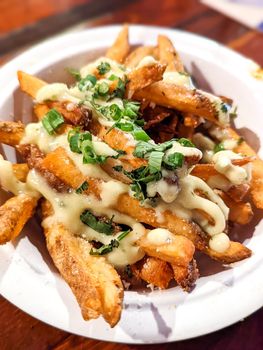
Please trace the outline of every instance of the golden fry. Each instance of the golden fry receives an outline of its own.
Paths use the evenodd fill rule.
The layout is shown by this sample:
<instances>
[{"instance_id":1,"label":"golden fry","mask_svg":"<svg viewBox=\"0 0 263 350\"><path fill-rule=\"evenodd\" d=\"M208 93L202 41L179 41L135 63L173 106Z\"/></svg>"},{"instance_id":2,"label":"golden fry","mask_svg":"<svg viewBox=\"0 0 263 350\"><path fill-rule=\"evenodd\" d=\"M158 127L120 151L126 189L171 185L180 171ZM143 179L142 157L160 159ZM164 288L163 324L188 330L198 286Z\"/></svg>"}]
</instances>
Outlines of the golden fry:
<instances>
[{"instance_id":1,"label":"golden fry","mask_svg":"<svg viewBox=\"0 0 263 350\"><path fill-rule=\"evenodd\" d=\"M148 86L154 83L155 82L162 80L162 77L166 66L157 62L150 65L140 67L133 70L128 74L128 82L126 86L126 98L131 99L134 93L138 90Z\"/></svg>"},{"instance_id":2,"label":"golden fry","mask_svg":"<svg viewBox=\"0 0 263 350\"><path fill-rule=\"evenodd\" d=\"M27 165L28 164L14 164L12 165L13 169L13 172L17 179L22 182L25 182L28 174L29 169Z\"/></svg>"},{"instance_id":3,"label":"golden fry","mask_svg":"<svg viewBox=\"0 0 263 350\"><path fill-rule=\"evenodd\" d=\"M173 268L174 278L178 285L184 290L188 292L190 292L193 287L195 283L195 282L199 276L199 273L196 262L194 259L187 265L189 266L180 266L175 264L171 264L172 270Z\"/></svg>"},{"instance_id":4,"label":"golden fry","mask_svg":"<svg viewBox=\"0 0 263 350\"><path fill-rule=\"evenodd\" d=\"M19 144L20 141L24 135L25 125L21 122L15 122L9 121L11 122L4 121L0 121L0 142L9 145L13 146Z\"/></svg>"},{"instance_id":5,"label":"golden fry","mask_svg":"<svg viewBox=\"0 0 263 350\"><path fill-rule=\"evenodd\" d=\"M17 73L20 86L21 90L26 93L33 98L35 98L38 90L47 84L47 83L38 78L35 77L22 71L18 71Z\"/></svg>"},{"instance_id":6,"label":"golden fry","mask_svg":"<svg viewBox=\"0 0 263 350\"><path fill-rule=\"evenodd\" d=\"M152 285L161 289L165 289L168 288L170 282L173 278L173 272L169 264L164 261L154 257L147 256L132 266L132 272L137 278L142 280Z\"/></svg>"},{"instance_id":7,"label":"golden fry","mask_svg":"<svg viewBox=\"0 0 263 350\"><path fill-rule=\"evenodd\" d=\"M129 29L128 25L124 25L122 29L114 43L107 51L105 56L120 63L123 63L127 56L130 50L129 39Z\"/></svg>"},{"instance_id":8,"label":"golden fry","mask_svg":"<svg viewBox=\"0 0 263 350\"><path fill-rule=\"evenodd\" d=\"M29 196L25 194L22 194L11 198L4 203L0 208L0 244L4 244L14 239L19 235L27 221L33 216L35 208L37 203L37 199Z\"/></svg>"},{"instance_id":9,"label":"golden fry","mask_svg":"<svg viewBox=\"0 0 263 350\"><path fill-rule=\"evenodd\" d=\"M47 247L54 262L59 271L72 290L81 308L83 318L87 320L96 318L102 315L107 322L113 327L119 320L122 308L123 292L122 283L118 274L112 266L106 262L105 258L101 257L94 257L89 254L91 247L90 243L83 239L74 237L62 224L56 223L44 228L47 243Z\"/></svg>"},{"instance_id":10,"label":"golden fry","mask_svg":"<svg viewBox=\"0 0 263 350\"><path fill-rule=\"evenodd\" d=\"M251 193L252 199L256 207L260 209L263 209L263 161L259 158L254 150L244 141L238 145L234 150L236 152L241 153L247 156L251 156L255 157L255 160L253 160L252 165L252 172L251 189ZM228 127L228 131L231 137L236 140L239 140L240 136L232 129Z\"/></svg>"},{"instance_id":11,"label":"golden fry","mask_svg":"<svg viewBox=\"0 0 263 350\"><path fill-rule=\"evenodd\" d=\"M205 96L201 94L198 90L192 90L185 87L167 83L163 81L158 82L153 84L144 88L144 89L136 91L134 98L138 100L145 100L150 101L159 105L170 108L174 108L182 112L188 112L204 118L209 120L219 125L218 115L217 111L215 107L211 101Z\"/></svg>"},{"instance_id":12,"label":"golden fry","mask_svg":"<svg viewBox=\"0 0 263 350\"><path fill-rule=\"evenodd\" d=\"M184 67L182 62L171 41L167 36L163 35L159 35L158 38L158 51L159 59L161 63L167 65L166 71L175 71L182 72L184 71Z\"/></svg>"},{"instance_id":13,"label":"golden fry","mask_svg":"<svg viewBox=\"0 0 263 350\"><path fill-rule=\"evenodd\" d=\"M248 203L240 202L238 203L231 198L228 194L217 190L217 192L230 210L229 213L229 220L238 224L243 225L248 224L251 220L253 217L253 211L251 205L247 202Z\"/></svg>"},{"instance_id":14,"label":"golden fry","mask_svg":"<svg viewBox=\"0 0 263 350\"><path fill-rule=\"evenodd\" d=\"M151 46L140 46L133 50L127 57L125 61L125 66L129 68L136 68L137 66L140 62L145 56L151 56L155 57L155 47Z\"/></svg>"},{"instance_id":15,"label":"golden fry","mask_svg":"<svg viewBox=\"0 0 263 350\"><path fill-rule=\"evenodd\" d=\"M238 242L235 242L231 241L230 243L230 247L224 252L223 253L219 253L209 248L206 249L206 253L212 258L222 263L228 264L239 261L243 260L251 256L252 253L251 250L242 244Z\"/></svg>"},{"instance_id":16,"label":"golden fry","mask_svg":"<svg viewBox=\"0 0 263 350\"><path fill-rule=\"evenodd\" d=\"M189 262L193 259L193 255L195 251L195 247L190 240L183 236L173 235L169 242L160 243L156 243L149 240L146 235L141 237L137 243L147 254L147 255L155 257L170 263L175 264L181 266L188 266Z\"/></svg>"}]
</instances>

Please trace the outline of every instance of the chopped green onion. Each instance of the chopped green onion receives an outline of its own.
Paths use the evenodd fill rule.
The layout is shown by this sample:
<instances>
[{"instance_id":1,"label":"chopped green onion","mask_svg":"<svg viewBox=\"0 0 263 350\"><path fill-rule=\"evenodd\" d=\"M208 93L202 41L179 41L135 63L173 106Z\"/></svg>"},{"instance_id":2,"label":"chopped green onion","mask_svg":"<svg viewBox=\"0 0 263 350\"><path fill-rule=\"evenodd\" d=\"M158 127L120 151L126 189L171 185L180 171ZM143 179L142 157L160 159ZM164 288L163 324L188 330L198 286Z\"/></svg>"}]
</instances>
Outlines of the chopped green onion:
<instances>
[{"instance_id":1,"label":"chopped green onion","mask_svg":"<svg viewBox=\"0 0 263 350\"><path fill-rule=\"evenodd\" d=\"M162 161L164 154L163 152L156 151L152 151L149 158L149 168L150 174L154 174L159 171L161 170L162 162Z\"/></svg>"},{"instance_id":2,"label":"chopped green onion","mask_svg":"<svg viewBox=\"0 0 263 350\"><path fill-rule=\"evenodd\" d=\"M86 90L90 88L96 84L97 80L97 79L94 75L88 74L87 76L79 81L78 86L79 90L82 91Z\"/></svg>"},{"instance_id":3,"label":"chopped green onion","mask_svg":"<svg viewBox=\"0 0 263 350\"><path fill-rule=\"evenodd\" d=\"M74 77L76 81L80 81L81 79L81 75L79 70L72 68L66 68L67 72L73 76Z\"/></svg>"},{"instance_id":4,"label":"chopped green onion","mask_svg":"<svg viewBox=\"0 0 263 350\"><path fill-rule=\"evenodd\" d=\"M176 142L178 142L185 147L195 147L195 146L189 139L185 138L181 138Z\"/></svg>"},{"instance_id":5,"label":"chopped green onion","mask_svg":"<svg viewBox=\"0 0 263 350\"><path fill-rule=\"evenodd\" d=\"M57 129L64 123L64 119L62 115L55 109L52 109L46 113L42 120L42 124L45 129L50 135L54 134Z\"/></svg>"},{"instance_id":6,"label":"chopped green onion","mask_svg":"<svg viewBox=\"0 0 263 350\"><path fill-rule=\"evenodd\" d=\"M218 143L220 144L215 145L213 152L214 150L214 154L215 153L225 150L225 148L223 143Z\"/></svg>"},{"instance_id":7,"label":"chopped green onion","mask_svg":"<svg viewBox=\"0 0 263 350\"><path fill-rule=\"evenodd\" d=\"M103 82L97 85L97 91L99 95L103 96L107 95L107 94L109 91L109 85L105 82Z\"/></svg>"},{"instance_id":8,"label":"chopped green onion","mask_svg":"<svg viewBox=\"0 0 263 350\"><path fill-rule=\"evenodd\" d=\"M80 220L86 225L90 227L96 231L102 233L106 235L112 235L114 231L114 229L111 221L109 220L105 222L101 221L98 220L89 210L85 210L80 216Z\"/></svg>"},{"instance_id":9,"label":"chopped green onion","mask_svg":"<svg viewBox=\"0 0 263 350\"><path fill-rule=\"evenodd\" d=\"M150 139L149 135L142 129L141 128L137 128L137 129L133 131L133 135L136 140L141 141L149 141Z\"/></svg>"},{"instance_id":10,"label":"chopped green onion","mask_svg":"<svg viewBox=\"0 0 263 350\"><path fill-rule=\"evenodd\" d=\"M134 127L135 126L131 123L129 122L118 122L117 124L116 122L116 127L117 127L122 130L122 131L127 132L133 131Z\"/></svg>"},{"instance_id":11,"label":"chopped green onion","mask_svg":"<svg viewBox=\"0 0 263 350\"><path fill-rule=\"evenodd\" d=\"M119 77L114 74L111 74L109 78L108 79L108 80L113 81L119 79Z\"/></svg>"},{"instance_id":12,"label":"chopped green onion","mask_svg":"<svg viewBox=\"0 0 263 350\"><path fill-rule=\"evenodd\" d=\"M100 75L103 75L110 71L111 67L109 63L107 62L102 62L98 65L100 66L97 66L97 69Z\"/></svg>"},{"instance_id":13,"label":"chopped green onion","mask_svg":"<svg viewBox=\"0 0 263 350\"><path fill-rule=\"evenodd\" d=\"M138 102L126 101L125 99L124 104L124 113L123 111L124 116L127 116L131 118L136 118L139 112L140 107L140 103Z\"/></svg>"},{"instance_id":14,"label":"chopped green onion","mask_svg":"<svg viewBox=\"0 0 263 350\"><path fill-rule=\"evenodd\" d=\"M89 185L87 181L84 181L81 185L81 186L77 188L75 192L78 194L81 194L88 189Z\"/></svg>"},{"instance_id":15,"label":"chopped green onion","mask_svg":"<svg viewBox=\"0 0 263 350\"><path fill-rule=\"evenodd\" d=\"M176 152L175 153L169 154L167 158L163 160L164 166L164 167L168 169L169 170L174 170L177 168L182 167L184 159L184 155L182 153Z\"/></svg>"}]
</instances>

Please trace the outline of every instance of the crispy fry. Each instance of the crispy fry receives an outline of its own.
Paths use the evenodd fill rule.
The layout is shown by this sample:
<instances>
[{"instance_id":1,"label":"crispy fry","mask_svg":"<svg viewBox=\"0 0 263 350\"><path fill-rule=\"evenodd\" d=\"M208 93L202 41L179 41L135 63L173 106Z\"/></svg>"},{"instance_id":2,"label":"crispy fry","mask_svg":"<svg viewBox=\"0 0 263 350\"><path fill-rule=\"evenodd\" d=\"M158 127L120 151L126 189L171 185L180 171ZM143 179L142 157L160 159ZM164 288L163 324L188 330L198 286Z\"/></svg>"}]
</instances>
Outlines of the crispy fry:
<instances>
[{"instance_id":1,"label":"crispy fry","mask_svg":"<svg viewBox=\"0 0 263 350\"><path fill-rule=\"evenodd\" d=\"M18 146L17 145L17 149L23 157L27 162L29 168L37 170L45 179L51 187L55 189L59 192L65 192L69 189L68 188L65 184L52 173L46 170L42 165L42 159L43 159L45 155L41 152L37 146L33 144L23 144Z\"/></svg>"},{"instance_id":2,"label":"crispy fry","mask_svg":"<svg viewBox=\"0 0 263 350\"><path fill-rule=\"evenodd\" d=\"M164 261L154 257L147 256L132 266L132 271L135 276L139 279L141 279L149 284L153 285L161 289L165 289L168 288L170 282L173 278L173 272L169 264Z\"/></svg>"},{"instance_id":3,"label":"crispy fry","mask_svg":"<svg viewBox=\"0 0 263 350\"><path fill-rule=\"evenodd\" d=\"M152 46L139 46L130 53L127 57L125 61L125 66L129 68L136 68L137 66L140 62L145 56L155 56L155 48Z\"/></svg>"},{"instance_id":4,"label":"crispy fry","mask_svg":"<svg viewBox=\"0 0 263 350\"><path fill-rule=\"evenodd\" d=\"M25 127L23 123L19 121L20 122L15 122L9 121L11 122L5 121L0 121L0 142L9 145L13 146L18 144L22 138L24 134Z\"/></svg>"},{"instance_id":5,"label":"crispy fry","mask_svg":"<svg viewBox=\"0 0 263 350\"><path fill-rule=\"evenodd\" d=\"M11 198L4 203L0 208L0 244L4 244L14 239L19 235L27 221L33 216L35 208L37 203L37 199L31 197L25 194L22 194Z\"/></svg>"},{"instance_id":6,"label":"crispy fry","mask_svg":"<svg viewBox=\"0 0 263 350\"><path fill-rule=\"evenodd\" d=\"M206 249L206 253L212 258L222 263L228 264L239 261L243 260L251 256L252 253L251 250L242 244L238 242L235 242L231 241L230 243L230 247L224 252L223 253L219 253L209 248Z\"/></svg>"},{"instance_id":7,"label":"crispy fry","mask_svg":"<svg viewBox=\"0 0 263 350\"><path fill-rule=\"evenodd\" d=\"M177 71L182 72L184 71L184 67L182 62L172 43L168 37L164 35L158 35L158 51L159 59L161 63L167 65L166 71Z\"/></svg>"},{"instance_id":8,"label":"crispy fry","mask_svg":"<svg viewBox=\"0 0 263 350\"><path fill-rule=\"evenodd\" d=\"M189 266L181 266L173 264L171 264L173 270L174 276L174 278L179 286L184 290L188 292L190 292L194 286L195 282L199 276L199 271L197 267L196 261L194 259L187 265Z\"/></svg>"},{"instance_id":9,"label":"crispy fry","mask_svg":"<svg viewBox=\"0 0 263 350\"><path fill-rule=\"evenodd\" d=\"M28 164L14 164L12 165L13 169L13 172L17 179L22 182L25 182L26 180L29 169L27 165Z\"/></svg>"},{"instance_id":10,"label":"crispy fry","mask_svg":"<svg viewBox=\"0 0 263 350\"><path fill-rule=\"evenodd\" d=\"M191 175L196 176L200 178L205 181L206 181L211 177L216 175L220 175L225 176L217 171L214 166L215 165L210 163L208 164L196 164L194 168L192 169L191 174ZM253 161L253 157L243 157L245 158L237 159L232 159L231 161L233 165L238 166L242 166L247 164Z\"/></svg>"},{"instance_id":11,"label":"crispy fry","mask_svg":"<svg viewBox=\"0 0 263 350\"><path fill-rule=\"evenodd\" d=\"M124 25L113 45L108 49L105 56L120 63L123 63L126 58L128 54L130 49L129 40L129 29L128 25Z\"/></svg>"},{"instance_id":12,"label":"crispy fry","mask_svg":"<svg viewBox=\"0 0 263 350\"><path fill-rule=\"evenodd\" d=\"M197 90L192 90L185 87L167 83L163 81L160 81L137 91L134 95L134 98L138 100L147 100L162 106L170 108L174 108L182 112L188 112L207 119L219 125L218 114L215 107L211 101L207 97L203 95Z\"/></svg>"},{"instance_id":13,"label":"crispy fry","mask_svg":"<svg viewBox=\"0 0 263 350\"><path fill-rule=\"evenodd\" d=\"M117 202L111 207L122 213L132 217L138 221L149 225L153 227L158 227L167 229L176 235L180 235L184 236L194 243L195 247L200 250L205 252L210 256L210 250L207 248L208 238L195 223L183 219L178 217L171 212L167 210L162 213L163 219L160 223L158 220L158 216L154 208L148 208L140 205L139 201L125 193L119 196ZM57 148L56 150L50 153L43 159L42 166L54 174L67 185L75 189L79 187L84 181L88 182L89 186L85 193L94 195L100 200L100 186L103 180L85 177L76 167L68 156L63 148ZM231 256L225 253L222 256L223 261L236 262L236 255ZM217 259L220 260L220 253L217 254ZM229 254L232 254L232 250L229 250Z\"/></svg>"},{"instance_id":14,"label":"crispy fry","mask_svg":"<svg viewBox=\"0 0 263 350\"><path fill-rule=\"evenodd\" d=\"M252 172L251 189L251 193L252 199L256 207L260 209L263 209L263 161L257 156L255 151L244 141L242 143L237 146L234 150L236 152L244 154L247 156L251 156L255 157L255 159L252 164ZM239 140L239 136L233 129L229 128L228 127L228 131L231 137L236 140Z\"/></svg>"},{"instance_id":15,"label":"crispy fry","mask_svg":"<svg viewBox=\"0 0 263 350\"><path fill-rule=\"evenodd\" d=\"M205 247L206 243L201 231L197 225L177 217L168 210L163 213L164 219L162 222L158 222L158 218L154 208L141 207L139 201L125 193L120 195L117 202L114 206L114 209L131 216L140 222L143 222L152 226L166 228L176 234L184 234L202 251ZM91 178L86 178L77 168L67 155L63 148L57 148L56 150L48 154L42 162L42 166L47 170L51 172L65 183L75 189L79 187L85 180L89 183L89 186L85 193L95 195L99 200L100 196L100 187L102 180Z\"/></svg>"},{"instance_id":16,"label":"crispy fry","mask_svg":"<svg viewBox=\"0 0 263 350\"><path fill-rule=\"evenodd\" d=\"M101 257L94 257L89 254L91 246L88 242L80 238L74 237L62 224L58 223L49 226L48 228L44 227L48 250L56 266L61 274L72 290L81 308L83 318L86 320L97 318L102 314L106 321L113 327L119 320L121 312L123 295L123 287L119 275L111 265L106 262L105 258Z\"/></svg>"},{"instance_id":17,"label":"crispy fry","mask_svg":"<svg viewBox=\"0 0 263 350\"><path fill-rule=\"evenodd\" d=\"M169 242L160 243L158 242L154 242L148 239L147 235L142 236L137 243L149 256L152 256L173 264L186 267L193 258L193 256L195 249L194 245L184 236L174 235L170 238Z\"/></svg>"},{"instance_id":18,"label":"crispy fry","mask_svg":"<svg viewBox=\"0 0 263 350\"><path fill-rule=\"evenodd\" d=\"M26 73L22 71L18 71L17 73L19 82L21 90L26 93L33 98L35 98L38 90L47 84L45 82L38 78Z\"/></svg>"},{"instance_id":19,"label":"crispy fry","mask_svg":"<svg viewBox=\"0 0 263 350\"><path fill-rule=\"evenodd\" d=\"M239 203L235 202L228 194L222 191L216 190L217 194L221 197L227 206L230 210L229 215L229 220L233 222L237 223L241 225L244 225L249 223L253 217L253 211L251 207L250 203L239 202Z\"/></svg>"},{"instance_id":20,"label":"crispy fry","mask_svg":"<svg viewBox=\"0 0 263 350\"><path fill-rule=\"evenodd\" d=\"M162 80L162 76L166 67L165 65L161 65L161 64L157 62L150 65L140 67L133 70L128 74L128 82L126 86L126 98L131 99L135 91L136 91L145 87L146 87L155 82Z\"/></svg>"}]
</instances>

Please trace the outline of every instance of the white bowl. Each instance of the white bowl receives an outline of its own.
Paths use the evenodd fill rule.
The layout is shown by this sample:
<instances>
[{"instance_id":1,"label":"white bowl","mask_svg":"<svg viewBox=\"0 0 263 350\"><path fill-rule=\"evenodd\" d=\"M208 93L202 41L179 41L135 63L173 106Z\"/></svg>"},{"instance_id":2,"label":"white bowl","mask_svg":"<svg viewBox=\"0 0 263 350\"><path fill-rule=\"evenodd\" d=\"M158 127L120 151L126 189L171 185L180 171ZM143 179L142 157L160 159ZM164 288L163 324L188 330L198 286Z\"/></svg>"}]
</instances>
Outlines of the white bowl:
<instances>
[{"instance_id":1,"label":"white bowl","mask_svg":"<svg viewBox=\"0 0 263 350\"><path fill-rule=\"evenodd\" d=\"M209 333L227 326L249 315L263 305L262 293L263 289L263 224L259 222L255 228L251 226L242 231L239 237L254 252L251 258L235 264L230 268L221 269L217 263L203 257L200 262L202 275L192 293L188 294L177 288L145 293L125 292L124 305L121 321L113 330L102 319L86 322L82 319L78 305L70 289L57 272L46 250L44 240L36 220L32 220L25 228L22 235L14 242L0 247L0 292L8 300L29 314L47 323L66 331L93 338L110 341L130 343L158 343L185 339ZM263 120L262 116L263 106L263 83L254 79L249 72L254 68L253 62L214 42L192 34L157 27L131 26L131 44L155 44L157 35L161 33L166 34L171 38L182 57L189 71L194 73L200 82L202 75L208 81L212 90L217 94L231 97L239 107L239 116L237 124L241 131L246 133L253 142L263 140ZM79 67L100 54L115 38L120 28L119 26L109 26L84 31L55 38L34 47L11 61L0 70L0 115L3 120L12 119L27 121L31 120L32 101L18 90L16 71L20 69L32 74L36 74L49 81L69 81L69 77L65 72L64 67ZM4 145L2 150L10 160L15 161L16 157L14 150ZM8 197L1 192L2 201ZM257 215L254 223L259 220Z\"/></svg>"}]
</instances>

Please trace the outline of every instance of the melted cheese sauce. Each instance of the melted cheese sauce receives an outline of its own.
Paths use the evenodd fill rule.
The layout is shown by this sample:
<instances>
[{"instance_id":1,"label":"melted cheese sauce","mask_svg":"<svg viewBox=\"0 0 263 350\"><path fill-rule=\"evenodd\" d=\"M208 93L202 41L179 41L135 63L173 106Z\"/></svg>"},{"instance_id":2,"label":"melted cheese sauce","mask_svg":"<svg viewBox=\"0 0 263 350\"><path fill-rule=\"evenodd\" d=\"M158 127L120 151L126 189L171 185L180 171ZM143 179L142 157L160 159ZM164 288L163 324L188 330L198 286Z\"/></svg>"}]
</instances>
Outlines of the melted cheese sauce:
<instances>
[{"instance_id":1,"label":"melted cheese sauce","mask_svg":"<svg viewBox=\"0 0 263 350\"><path fill-rule=\"evenodd\" d=\"M144 255L143 251L136 245L136 241L146 232L144 226L138 223L130 217L108 208L103 200L99 202L94 196L90 196L77 194L73 191L71 193L63 194L57 192L49 187L45 180L34 170L29 172L27 184L30 188L38 190L44 198L45 197L51 203L54 210L54 214L43 221L43 227L48 227L55 222L61 222L74 234L90 241L93 240L100 242L104 244L109 244L114 237L103 234L96 231L81 222L80 217L81 213L86 209L90 209L96 215L104 215L110 218L114 215L114 221L118 223L127 225L131 227L132 231L120 242L120 246L105 256L112 264L118 267L126 266L127 264L131 264L141 259ZM115 191L115 187L111 185L111 192L108 187L109 192L108 195L111 195L113 204L113 197L117 201L118 195Z\"/></svg>"},{"instance_id":2,"label":"melted cheese sauce","mask_svg":"<svg viewBox=\"0 0 263 350\"><path fill-rule=\"evenodd\" d=\"M157 63L157 61L153 58L155 57L149 56L145 56L139 63L136 68L139 68L147 66L151 66Z\"/></svg>"},{"instance_id":3,"label":"melted cheese sauce","mask_svg":"<svg viewBox=\"0 0 263 350\"><path fill-rule=\"evenodd\" d=\"M14 174L12 166L12 163L6 160L0 155L0 179L1 187L6 191L11 192L15 195L17 195L25 193L29 194L29 195L37 198L39 197L38 192L38 191L33 190L29 187L27 183L24 183L18 180Z\"/></svg>"},{"instance_id":4,"label":"melted cheese sauce","mask_svg":"<svg viewBox=\"0 0 263 350\"><path fill-rule=\"evenodd\" d=\"M129 186L113 179L96 164L83 164L82 155L70 151L67 135L53 136L48 135L41 123L33 123L27 125L24 136L21 142L25 144L30 143L38 145L41 151L47 153L59 147L63 147L68 155L83 174L88 177L98 178L104 181L101 186L101 202L92 196L77 194L73 191L66 194L58 193L47 185L44 179L34 170L30 171L26 184L22 184L11 176L11 167L5 163L2 172L2 160L0 160L1 171L0 180L4 188L15 193L32 191L35 195L42 195L50 201L54 209L54 215L43 222L43 226L50 225L55 221L62 222L73 234L78 235L90 241L94 240L108 245L113 237L102 234L95 231L80 221L80 214L86 209L91 209L95 215L103 215L111 218L114 214L114 221L131 227L132 231L120 242L120 246L105 256L111 263L118 267L132 264L141 259L144 255L140 248L136 246L136 241L146 233L145 227L128 216L109 208L117 202L119 195L131 191ZM154 183L147 184L147 191L149 196L154 196L158 193L161 197L158 201L155 209L157 218L160 224L163 220L163 212L167 210L184 219L196 221L211 238L209 244L212 249L221 252L228 248L227 241L228 237L223 233L228 215L229 210L219 196L204 182L199 178L189 175L187 169L184 167L176 171L180 184L171 184L162 179ZM68 108L73 109L75 104L81 101L92 110L94 116L102 125L110 127L115 123L111 120L107 120L91 103L91 91L80 91L77 85L69 88L66 84L54 83L43 87L37 92L36 101L41 103L47 100L69 101ZM123 79L126 72L119 64L107 58L102 57L96 61L82 68L80 72L83 78L90 74L96 74L97 66L102 62L108 62L111 68L100 81L110 82L109 77L113 74ZM165 154L164 158L175 152L181 153L186 157L193 157L198 162L202 157L202 152L196 148L183 146L176 141L171 148ZM190 76L174 72L165 72L163 79L168 82L193 89L194 87ZM168 242L172 235L168 230L160 229L153 229L148 234L148 239L154 243ZM114 156L118 153L105 143L93 136L92 141L95 152L99 155ZM229 112L223 113L221 99L210 94L199 91L211 100L218 110L220 123L229 123ZM196 134L194 141L205 152L212 152L215 145L213 141L201 134ZM232 168L230 164L226 165L219 154L214 160L217 167L223 172L228 165L229 177L238 179L237 170ZM95 102L102 106L109 105L114 103L123 109L123 101L119 98L115 98L108 102L101 100ZM147 66L157 63L153 57L147 56L141 61L137 67ZM135 146L136 142L131 135L127 133L127 143ZM210 222L200 214L200 210L208 214L212 221ZM205 199L195 193L199 189L206 195ZM211 186L218 181L214 177L211 181ZM162 175L170 177L169 170ZM221 178L220 186L226 188L226 184L222 184ZM238 170L240 179L242 171Z\"/></svg>"},{"instance_id":5,"label":"melted cheese sauce","mask_svg":"<svg viewBox=\"0 0 263 350\"><path fill-rule=\"evenodd\" d=\"M147 234L147 239L149 242L150 243L158 245L165 244L166 244L172 241L173 239L173 235L169 230L161 228L157 228L157 229L150 230Z\"/></svg>"},{"instance_id":6,"label":"melted cheese sauce","mask_svg":"<svg viewBox=\"0 0 263 350\"><path fill-rule=\"evenodd\" d=\"M191 78L190 75L178 72L165 72L163 75L163 80L168 83L170 84L174 84L188 88L194 89L194 86Z\"/></svg>"},{"instance_id":7,"label":"melted cheese sauce","mask_svg":"<svg viewBox=\"0 0 263 350\"><path fill-rule=\"evenodd\" d=\"M232 184L237 185L242 184L248 182L249 178L249 175L247 171L244 167L237 166L232 164L231 160L234 159L238 159L242 158L241 156L231 151L227 150L228 151L222 151L218 152L214 155L212 159L215 164L215 169L220 173L224 175Z\"/></svg>"}]
</instances>

